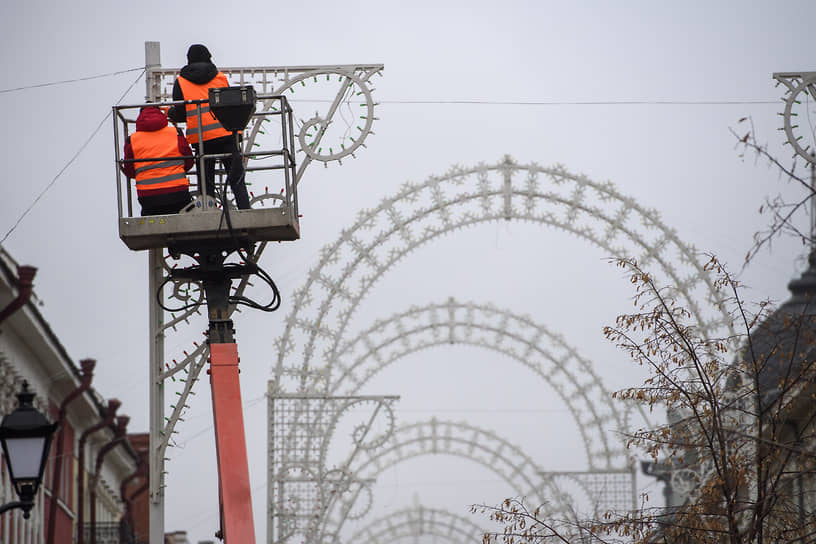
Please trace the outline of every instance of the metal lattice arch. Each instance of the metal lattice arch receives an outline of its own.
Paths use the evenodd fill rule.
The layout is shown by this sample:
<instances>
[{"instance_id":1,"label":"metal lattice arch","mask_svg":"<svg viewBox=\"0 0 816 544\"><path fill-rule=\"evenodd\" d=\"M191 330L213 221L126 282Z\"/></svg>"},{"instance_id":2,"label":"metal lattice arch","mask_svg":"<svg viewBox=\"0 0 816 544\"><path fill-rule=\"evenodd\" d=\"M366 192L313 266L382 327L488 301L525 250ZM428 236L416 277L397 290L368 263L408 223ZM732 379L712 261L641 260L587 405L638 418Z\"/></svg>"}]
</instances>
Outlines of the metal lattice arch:
<instances>
[{"instance_id":1,"label":"metal lattice arch","mask_svg":"<svg viewBox=\"0 0 816 544\"><path fill-rule=\"evenodd\" d=\"M383 320L378 320L339 348L334 364L333 380L329 385L329 395L354 395L380 371L412 353L437 346L453 344L470 345L499 352L521 363L550 385L571 412L582 439L590 470L626 468L629 463L624 445L616 432L629 428L627 413L622 412L596 373L591 362L583 357L560 335L537 323L529 316L517 315L489 304L463 303L451 298L446 301L408 309Z\"/></svg>"},{"instance_id":2,"label":"metal lattice arch","mask_svg":"<svg viewBox=\"0 0 816 544\"><path fill-rule=\"evenodd\" d=\"M357 308L372 287L397 263L411 251L440 236L458 229L489 221L510 220L528 221L557 228L576 235L601 248L612 258L636 258L641 267L658 272L690 311L702 330L711 331L730 325L730 318L719 307L719 296L693 247L682 242L673 230L662 223L657 211L644 208L633 199L620 193L611 182L597 183L582 175L569 173L563 166L541 167L534 163L522 165L507 156L497 164L468 167L453 166L444 176L432 176L422 183L404 183L396 195L385 199L374 209L361 211L355 224L342 232L336 241L323 248L318 265L309 272L306 283L295 292L283 335L276 340L278 356L273 375L273 391L324 392L334 380L333 374L348 326ZM702 301L710 303L715 310L706 313ZM296 334L303 346L296 352Z\"/></svg>"},{"instance_id":3,"label":"metal lattice arch","mask_svg":"<svg viewBox=\"0 0 816 544\"><path fill-rule=\"evenodd\" d=\"M432 176L422 183L404 183L396 194L383 200L376 208L359 212L356 222L322 250L319 262L308 274L305 284L295 292L283 335L276 340L277 359L269 389L270 398L288 394L330 396L332 388L341 391L355 388L353 373L342 376L354 363L342 362L341 352L354 341L347 341L349 325L361 302L377 282L407 254L426 243L459 229L491 221L519 220L556 228L575 235L602 249L610 257L624 259L635 258L642 267L664 279L673 296L688 308L703 333L721 333L720 327L730 327L730 317L724 313L719 296L694 248L682 242L673 230L662 223L657 212L640 206L635 200L621 193L609 182L597 183L582 175L572 174L561 166L543 167L534 164L520 165L508 156L495 165L455 166L442 176ZM538 488L547 495L545 500L561 502L556 509L563 512L564 495L552 480L545 478ZM357 464L345 467L357 483L380 472ZM331 507L322 521L339 529L348 515ZM575 380L574 392L591 391L595 384ZM578 418L583 433L593 426ZM532 487L521 485L512 486L523 494ZM563 378L570 379L570 374L558 368ZM296 426L310 422L299 418ZM356 500L345 501L354 506ZM500 446L491 455L502 451Z\"/></svg>"},{"instance_id":4,"label":"metal lattice arch","mask_svg":"<svg viewBox=\"0 0 816 544\"><path fill-rule=\"evenodd\" d=\"M387 443L380 447L364 451L347 470L356 476L357 481L375 481L382 472L407 460L430 455L450 455L470 460L492 471L514 490L534 503L543 505L548 514L555 514L564 519L571 519L574 514L574 502L571 496L563 492L553 480L540 477L543 471L521 448L507 441L495 433L464 422L443 421L433 418L427 421L414 422L397 427ZM325 519L326 525L319 542L335 540L347 519L354 519L364 516L369 510L373 498L369 487L362 492L354 495L345 508L338 502ZM352 507L357 513L350 515Z\"/></svg>"},{"instance_id":5,"label":"metal lattice arch","mask_svg":"<svg viewBox=\"0 0 816 544\"><path fill-rule=\"evenodd\" d=\"M390 544L404 540L412 542L423 536L432 536L454 544L472 543L481 542L484 531L466 517L454 514L444 510L417 506L396 511L375 520L354 533L348 542L364 542L368 544Z\"/></svg>"}]
</instances>

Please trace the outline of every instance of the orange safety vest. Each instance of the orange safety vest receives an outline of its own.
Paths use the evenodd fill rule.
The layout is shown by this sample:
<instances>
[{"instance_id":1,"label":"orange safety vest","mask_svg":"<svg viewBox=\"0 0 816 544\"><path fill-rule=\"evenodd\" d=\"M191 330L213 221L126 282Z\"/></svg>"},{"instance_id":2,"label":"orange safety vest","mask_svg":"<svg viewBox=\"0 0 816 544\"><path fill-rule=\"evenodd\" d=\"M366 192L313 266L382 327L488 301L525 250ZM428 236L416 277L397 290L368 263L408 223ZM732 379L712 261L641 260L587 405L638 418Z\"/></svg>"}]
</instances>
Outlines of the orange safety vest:
<instances>
[{"instance_id":1,"label":"orange safety vest","mask_svg":"<svg viewBox=\"0 0 816 544\"><path fill-rule=\"evenodd\" d=\"M198 111L200 107L202 123L201 128L204 142L232 134L221 126L214 114L210 113L209 102L197 104L186 104L187 141L192 144L197 143L199 139L198 124ZM221 71L214 78L205 84L196 84L191 82L183 77L179 76L178 81L185 100L209 100L209 88L220 88L229 86L228 80Z\"/></svg>"},{"instance_id":2,"label":"orange safety vest","mask_svg":"<svg viewBox=\"0 0 816 544\"><path fill-rule=\"evenodd\" d=\"M174 158L166 160L134 162L137 196L148 196L153 192L167 193L167 189L177 188L182 189L190 186L184 167L184 160L180 158ZM136 131L130 137L131 147L133 151L134 159L147 158L180 157L178 134L176 129L168 126L156 131Z\"/></svg>"}]
</instances>

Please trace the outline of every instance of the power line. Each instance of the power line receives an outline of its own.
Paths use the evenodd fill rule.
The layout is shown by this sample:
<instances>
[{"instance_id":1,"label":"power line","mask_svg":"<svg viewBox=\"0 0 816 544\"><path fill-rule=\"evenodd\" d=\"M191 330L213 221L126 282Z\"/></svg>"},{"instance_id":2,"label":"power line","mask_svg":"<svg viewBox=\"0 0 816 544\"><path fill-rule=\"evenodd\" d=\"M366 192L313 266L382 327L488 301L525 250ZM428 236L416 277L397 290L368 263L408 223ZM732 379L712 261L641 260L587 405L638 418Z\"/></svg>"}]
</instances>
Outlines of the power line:
<instances>
[{"instance_id":1,"label":"power line","mask_svg":"<svg viewBox=\"0 0 816 544\"><path fill-rule=\"evenodd\" d=\"M398 412L403 413L413 412L414 413L564 413L569 412L569 408L531 408L527 409L523 408L444 408L406 409L400 408ZM367 411L363 409L349 409L348 413L366 413Z\"/></svg>"},{"instance_id":2,"label":"power line","mask_svg":"<svg viewBox=\"0 0 816 544\"><path fill-rule=\"evenodd\" d=\"M38 84L0 90L0 94L23 90L53 86L70 83L90 80L113 76L145 69L141 67L138 68L135 68L97 75L78 78Z\"/></svg>"},{"instance_id":3,"label":"power line","mask_svg":"<svg viewBox=\"0 0 816 544\"><path fill-rule=\"evenodd\" d=\"M757 105L779 104L778 100L745 99L731 100L615 100L587 101L502 101L459 99L414 99L410 100L397 99L395 100L380 100L377 104L434 105L504 105L527 106L566 106L573 105L577 106L596 105ZM1 245L9 236L37 203L56 182L63 173L76 159L95 136L112 113L109 112L77 152L59 172L23 213L0 241ZM135 71L140 71L139 75L122 96L116 104L120 103L142 76L145 72L145 68L134 68L103 74L73 79L0 90L0 94L27 89L45 87L118 75ZM310 99L300 100L296 99L292 102L327 103L333 102L332 100Z\"/></svg>"},{"instance_id":4,"label":"power line","mask_svg":"<svg viewBox=\"0 0 816 544\"><path fill-rule=\"evenodd\" d=\"M508 105L531 106L597 105L740 105L763 104L779 104L778 100L751 99L701 100L651 99L593 100L538 100L522 101L500 100L458 99L396 99L376 101L380 104L437 105ZM71 79L6 89L0 89L0 94L17 91L58 85L119 75L144 69L142 66L108 73ZM292 102L330 103L333 100L309 99L300 100L293 99Z\"/></svg>"},{"instance_id":5,"label":"power line","mask_svg":"<svg viewBox=\"0 0 816 544\"><path fill-rule=\"evenodd\" d=\"M651 99L637 100L632 99L614 100L556 100L512 101L465 99L398 99L394 100L376 100L377 104L433 105L503 105L526 106L579 106L602 105L744 105L762 105L779 104L780 100L746 99L724 100L695 100ZM333 100L307 99L290 99L290 102L329 103Z\"/></svg>"},{"instance_id":6,"label":"power line","mask_svg":"<svg viewBox=\"0 0 816 544\"><path fill-rule=\"evenodd\" d=\"M778 100L771 101L767 100L618 100L590 101L501 101L476 100L384 100L379 103L406 104L424 104L495 105L545 106L584 105L738 105L761 104L779 104Z\"/></svg>"},{"instance_id":7,"label":"power line","mask_svg":"<svg viewBox=\"0 0 816 544\"><path fill-rule=\"evenodd\" d=\"M1 246L26 216L46 193L53 187L56 182L62 175L79 156L100 130L110 117L113 111L109 111L92 133L73 156L40 193L21 215L0 241ZM141 72L116 103L118 105L125 97L141 78L145 71L143 67Z\"/></svg>"}]
</instances>

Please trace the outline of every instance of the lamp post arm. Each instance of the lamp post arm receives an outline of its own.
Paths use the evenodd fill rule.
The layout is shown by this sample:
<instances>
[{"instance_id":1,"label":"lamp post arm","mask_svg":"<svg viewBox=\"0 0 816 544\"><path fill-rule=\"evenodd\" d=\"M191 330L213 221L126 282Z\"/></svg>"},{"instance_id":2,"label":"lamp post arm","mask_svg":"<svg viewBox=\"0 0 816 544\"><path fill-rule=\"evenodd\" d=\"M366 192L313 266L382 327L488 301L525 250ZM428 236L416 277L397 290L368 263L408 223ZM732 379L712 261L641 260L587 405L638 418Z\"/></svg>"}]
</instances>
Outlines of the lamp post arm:
<instances>
[{"instance_id":1,"label":"lamp post arm","mask_svg":"<svg viewBox=\"0 0 816 544\"><path fill-rule=\"evenodd\" d=\"M5 505L0 506L0 514L2 514L9 510L18 508L23 509L24 513L23 515L26 520L30 517L30 511L34 505L33 500L29 501L24 501L16 501L4 504Z\"/></svg>"}]
</instances>

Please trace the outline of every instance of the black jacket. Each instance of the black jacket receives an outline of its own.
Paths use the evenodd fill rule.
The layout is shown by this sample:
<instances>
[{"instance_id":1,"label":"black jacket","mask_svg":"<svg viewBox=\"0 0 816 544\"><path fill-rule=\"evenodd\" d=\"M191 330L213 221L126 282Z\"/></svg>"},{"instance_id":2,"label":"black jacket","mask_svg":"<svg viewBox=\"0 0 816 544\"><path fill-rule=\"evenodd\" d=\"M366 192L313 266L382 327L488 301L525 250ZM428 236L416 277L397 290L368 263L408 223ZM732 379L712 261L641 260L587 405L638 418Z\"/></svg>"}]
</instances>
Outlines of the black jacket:
<instances>
[{"instance_id":1,"label":"black jacket","mask_svg":"<svg viewBox=\"0 0 816 544\"><path fill-rule=\"evenodd\" d=\"M212 80L218 73L217 67L211 62L205 61L195 62L185 65L180 71L180 76L196 84L205 84ZM178 106L172 106L168 112L168 116L173 122L180 123L186 122L186 108L182 105ZM177 78L174 84L172 98L175 101L185 100Z\"/></svg>"}]
</instances>

